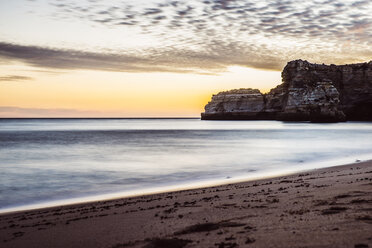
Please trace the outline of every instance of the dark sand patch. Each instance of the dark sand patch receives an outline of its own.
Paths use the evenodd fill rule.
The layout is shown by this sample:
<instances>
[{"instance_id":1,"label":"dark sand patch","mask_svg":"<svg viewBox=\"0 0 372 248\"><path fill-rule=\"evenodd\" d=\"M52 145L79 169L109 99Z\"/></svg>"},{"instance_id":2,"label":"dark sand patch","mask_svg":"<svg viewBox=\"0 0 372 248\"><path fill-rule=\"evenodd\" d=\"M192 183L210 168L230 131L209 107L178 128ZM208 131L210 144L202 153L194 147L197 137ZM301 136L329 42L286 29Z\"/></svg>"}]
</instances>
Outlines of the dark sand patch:
<instances>
[{"instance_id":1,"label":"dark sand patch","mask_svg":"<svg viewBox=\"0 0 372 248\"><path fill-rule=\"evenodd\" d=\"M235 222L225 221L221 221L223 222L215 223L208 223L198 224L187 227L184 229L180 231L173 233L176 235L190 234L191 233L206 232L213 231L219 229L223 227L239 227L247 225L245 224Z\"/></svg>"},{"instance_id":2,"label":"dark sand patch","mask_svg":"<svg viewBox=\"0 0 372 248\"><path fill-rule=\"evenodd\" d=\"M142 247L145 248L182 248L186 246L188 244L192 242L191 240L180 239L176 238L168 238L170 239L162 238L157 238L147 242L149 243Z\"/></svg>"},{"instance_id":3,"label":"dark sand patch","mask_svg":"<svg viewBox=\"0 0 372 248\"><path fill-rule=\"evenodd\" d=\"M324 215L337 214L347 210L349 208L343 207L333 207L326 209L322 210L322 215Z\"/></svg>"}]
</instances>

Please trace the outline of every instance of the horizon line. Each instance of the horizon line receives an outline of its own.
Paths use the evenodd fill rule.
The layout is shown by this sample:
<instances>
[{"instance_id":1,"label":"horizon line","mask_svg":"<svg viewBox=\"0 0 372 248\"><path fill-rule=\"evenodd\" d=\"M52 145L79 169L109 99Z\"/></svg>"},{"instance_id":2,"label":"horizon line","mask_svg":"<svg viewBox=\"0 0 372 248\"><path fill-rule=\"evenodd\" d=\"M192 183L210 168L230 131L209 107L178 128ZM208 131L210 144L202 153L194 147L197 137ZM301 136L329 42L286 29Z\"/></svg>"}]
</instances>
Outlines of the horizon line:
<instances>
[{"instance_id":1,"label":"horizon line","mask_svg":"<svg viewBox=\"0 0 372 248\"><path fill-rule=\"evenodd\" d=\"M200 117L0 117L0 119L200 119Z\"/></svg>"}]
</instances>

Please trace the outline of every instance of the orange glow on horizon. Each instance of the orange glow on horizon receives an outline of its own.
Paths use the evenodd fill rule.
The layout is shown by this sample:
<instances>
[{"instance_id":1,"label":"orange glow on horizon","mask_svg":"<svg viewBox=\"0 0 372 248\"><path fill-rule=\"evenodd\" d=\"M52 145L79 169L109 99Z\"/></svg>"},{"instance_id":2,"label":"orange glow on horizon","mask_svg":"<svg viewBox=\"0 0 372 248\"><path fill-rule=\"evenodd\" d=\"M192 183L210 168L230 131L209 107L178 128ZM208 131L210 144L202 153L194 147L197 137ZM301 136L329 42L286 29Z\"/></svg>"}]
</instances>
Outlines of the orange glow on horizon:
<instances>
[{"instance_id":1,"label":"orange glow on horizon","mask_svg":"<svg viewBox=\"0 0 372 248\"><path fill-rule=\"evenodd\" d=\"M0 82L0 107L6 106L23 108L22 112L12 113L0 111L0 117L39 117L36 109L54 109L50 114L58 116L58 109L64 110L62 117L75 116L73 117L92 115L99 117L139 117L144 116L159 117L163 116L168 117L177 116L198 117L213 94L235 88L259 88L264 92L278 84L280 73L240 67L232 67L226 72L216 75L183 74L169 73L130 73L99 71L72 71L53 73L40 72L31 67L17 64L3 67L0 73L5 74L5 70L10 74L25 75L33 80L6 82ZM40 116L46 113L41 111ZM29 108L31 113L26 113ZM69 115L67 110L71 110Z\"/></svg>"}]
</instances>

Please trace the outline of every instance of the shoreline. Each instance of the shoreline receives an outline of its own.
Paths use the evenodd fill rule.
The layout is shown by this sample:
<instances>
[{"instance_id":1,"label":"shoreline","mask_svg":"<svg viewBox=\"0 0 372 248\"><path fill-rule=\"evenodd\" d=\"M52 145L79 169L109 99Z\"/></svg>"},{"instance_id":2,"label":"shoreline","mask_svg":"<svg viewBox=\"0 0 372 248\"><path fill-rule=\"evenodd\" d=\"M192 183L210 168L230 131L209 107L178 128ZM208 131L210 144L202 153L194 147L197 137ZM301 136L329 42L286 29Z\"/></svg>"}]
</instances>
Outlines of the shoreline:
<instances>
[{"instance_id":1,"label":"shoreline","mask_svg":"<svg viewBox=\"0 0 372 248\"><path fill-rule=\"evenodd\" d=\"M89 196L84 196L36 203L26 204L10 207L0 208L0 216L14 213L55 208L66 206L70 206L93 203L95 202L116 200L160 194L207 188L247 182L258 181L268 179L273 179L278 177L289 176L294 174L310 172L315 170L326 169L335 167L352 165L367 162L372 162L372 159L359 160L349 163L345 163L346 159L339 160L334 160L315 163L309 163L309 165L315 164L319 165L332 163L337 165L325 166L327 167L322 166L310 169L308 168L300 170L292 170L268 172L263 171L250 176L221 178L219 179L204 180L197 182L192 182L170 186L161 186L150 189L142 189L93 195ZM344 163L340 162L344 160Z\"/></svg>"},{"instance_id":2,"label":"shoreline","mask_svg":"<svg viewBox=\"0 0 372 248\"><path fill-rule=\"evenodd\" d=\"M134 247L213 247L372 247L372 161L309 170L277 177L215 186L99 201L0 214L0 247Z\"/></svg>"}]
</instances>

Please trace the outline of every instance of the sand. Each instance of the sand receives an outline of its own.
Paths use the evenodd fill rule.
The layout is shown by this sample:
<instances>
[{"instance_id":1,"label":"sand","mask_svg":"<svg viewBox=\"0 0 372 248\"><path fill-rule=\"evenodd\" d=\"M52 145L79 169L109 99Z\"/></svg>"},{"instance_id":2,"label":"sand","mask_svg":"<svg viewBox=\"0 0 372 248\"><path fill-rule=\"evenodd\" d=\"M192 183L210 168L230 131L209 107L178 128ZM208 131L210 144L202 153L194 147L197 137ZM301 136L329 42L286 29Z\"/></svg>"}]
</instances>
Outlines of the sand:
<instances>
[{"instance_id":1,"label":"sand","mask_svg":"<svg viewBox=\"0 0 372 248\"><path fill-rule=\"evenodd\" d=\"M372 162L364 162L355 164L333 167L269 179L190 190L119 199L6 214L0 215L0 247L105 247L109 248L130 247L301 247L372 247Z\"/></svg>"}]
</instances>

